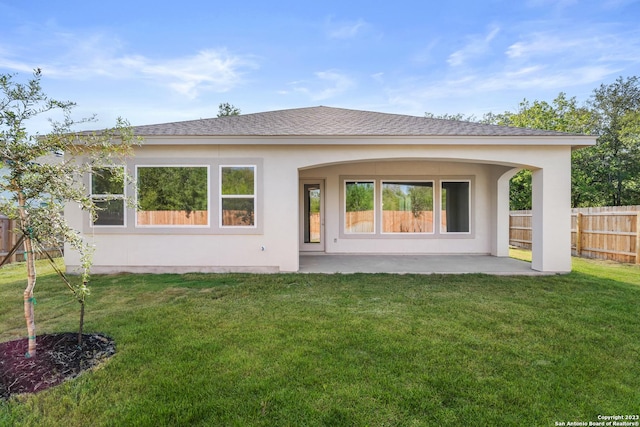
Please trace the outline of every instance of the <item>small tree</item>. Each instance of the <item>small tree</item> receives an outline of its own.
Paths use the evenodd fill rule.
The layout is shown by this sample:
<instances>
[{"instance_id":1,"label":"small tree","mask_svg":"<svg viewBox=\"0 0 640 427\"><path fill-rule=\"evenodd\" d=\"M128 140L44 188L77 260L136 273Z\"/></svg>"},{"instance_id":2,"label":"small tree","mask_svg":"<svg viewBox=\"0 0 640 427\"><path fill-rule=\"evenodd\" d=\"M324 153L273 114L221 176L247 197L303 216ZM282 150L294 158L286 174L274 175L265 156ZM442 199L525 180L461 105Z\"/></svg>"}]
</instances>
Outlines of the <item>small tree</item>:
<instances>
[{"instance_id":1,"label":"small tree","mask_svg":"<svg viewBox=\"0 0 640 427\"><path fill-rule=\"evenodd\" d=\"M94 117L77 121L71 118L71 110L76 104L50 99L44 94L41 87L41 72L38 68L27 83L14 82L14 75L0 75L0 158L4 167L0 173L0 194L5 194L0 199L0 212L17 221L17 230L23 243L27 270L27 285L24 291L24 310L28 333L28 348L27 357L36 357L36 339L34 309L34 290L36 283L35 253L55 245L59 245L61 240L80 253L83 269L80 284L66 282L81 306L81 332L84 310L85 297L89 294L87 283L92 256L91 246L74 230L67 224L63 214L64 204L68 202L77 203L95 219L97 209L83 183L83 177L93 169L121 163L125 156L132 152L132 144L136 140L127 122L119 118L115 127L98 133L73 133L72 128L78 124L94 121ZM45 135L30 135L25 128L28 120L54 112L62 113L62 121L51 121L52 131ZM64 153L69 154L65 159L59 157ZM114 179L124 180L125 176L118 176Z\"/></svg>"},{"instance_id":2,"label":"small tree","mask_svg":"<svg viewBox=\"0 0 640 427\"><path fill-rule=\"evenodd\" d=\"M220 103L217 117L236 116L241 114L241 110L233 105L229 103Z\"/></svg>"}]
</instances>

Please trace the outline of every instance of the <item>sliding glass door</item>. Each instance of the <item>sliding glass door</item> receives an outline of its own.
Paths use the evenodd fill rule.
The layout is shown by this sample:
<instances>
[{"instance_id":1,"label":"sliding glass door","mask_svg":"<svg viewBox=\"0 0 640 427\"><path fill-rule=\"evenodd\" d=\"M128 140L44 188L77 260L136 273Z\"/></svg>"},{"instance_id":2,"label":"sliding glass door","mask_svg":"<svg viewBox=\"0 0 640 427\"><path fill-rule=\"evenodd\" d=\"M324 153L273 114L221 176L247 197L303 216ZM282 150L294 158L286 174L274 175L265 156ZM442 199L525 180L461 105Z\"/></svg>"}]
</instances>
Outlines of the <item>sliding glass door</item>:
<instances>
[{"instance_id":1,"label":"sliding glass door","mask_svg":"<svg viewBox=\"0 0 640 427\"><path fill-rule=\"evenodd\" d=\"M301 204L300 213L300 251L324 251L324 182L321 180L305 180L300 183L300 199Z\"/></svg>"}]
</instances>

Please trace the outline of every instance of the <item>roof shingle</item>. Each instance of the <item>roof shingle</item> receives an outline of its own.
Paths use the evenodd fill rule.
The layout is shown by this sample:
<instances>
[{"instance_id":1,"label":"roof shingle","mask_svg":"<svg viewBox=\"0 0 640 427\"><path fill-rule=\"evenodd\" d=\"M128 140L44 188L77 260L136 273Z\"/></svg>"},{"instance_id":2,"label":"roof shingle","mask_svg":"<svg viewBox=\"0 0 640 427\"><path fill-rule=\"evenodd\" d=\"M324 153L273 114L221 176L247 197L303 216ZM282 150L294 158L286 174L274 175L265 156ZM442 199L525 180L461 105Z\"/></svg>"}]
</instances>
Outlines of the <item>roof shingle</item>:
<instances>
[{"instance_id":1,"label":"roof shingle","mask_svg":"<svg viewBox=\"0 0 640 427\"><path fill-rule=\"evenodd\" d=\"M133 128L137 135L144 136L399 136L559 136L568 134L560 132L492 125L478 123L413 116L318 106L314 107L292 109L232 116L150 125L137 126Z\"/></svg>"}]
</instances>

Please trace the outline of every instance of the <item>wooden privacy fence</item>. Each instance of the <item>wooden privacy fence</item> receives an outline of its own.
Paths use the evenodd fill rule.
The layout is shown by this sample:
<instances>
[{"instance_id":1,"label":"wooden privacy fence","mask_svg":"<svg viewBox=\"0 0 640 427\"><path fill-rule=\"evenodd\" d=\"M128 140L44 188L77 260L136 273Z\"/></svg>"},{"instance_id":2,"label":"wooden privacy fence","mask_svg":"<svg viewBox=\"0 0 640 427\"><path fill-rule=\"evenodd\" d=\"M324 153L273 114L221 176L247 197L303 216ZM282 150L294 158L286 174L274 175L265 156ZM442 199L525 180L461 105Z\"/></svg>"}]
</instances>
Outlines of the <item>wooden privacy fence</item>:
<instances>
[{"instance_id":1,"label":"wooden privacy fence","mask_svg":"<svg viewBox=\"0 0 640 427\"><path fill-rule=\"evenodd\" d=\"M20 238L20 234L13 232L16 227L15 221L11 220L0 214L0 262L4 261ZM11 256L7 263L21 262L25 260L24 253L24 248L22 243ZM55 257L60 256L62 252L62 244L61 247L47 248L46 251L50 256ZM40 259L45 257L45 254L36 253L36 259Z\"/></svg>"},{"instance_id":2,"label":"wooden privacy fence","mask_svg":"<svg viewBox=\"0 0 640 427\"><path fill-rule=\"evenodd\" d=\"M532 214L530 210L521 210L519 211L511 211L509 219L509 244L520 248L531 249L532 241Z\"/></svg>"},{"instance_id":3,"label":"wooden privacy fence","mask_svg":"<svg viewBox=\"0 0 640 427\"><path fill-rule=\"evenodd\" d=\"M374 210L365 211L345 212L345 231L351 233L370 233L374 232Z\"/></svg>"},{"instance_id":4,"label":"wooden privacy fence","mask_svg":"<svg viewBox=\"0 0 640 427\"><path fill-rule=\"evenodd\" d=\"M571 232L572 254L576 256L612 260L620 262L640 264L640 206L626 206L622 207L606 207L576 208L572 209L571 224ZM510 216L510 245L531 249L532 211L511 211Z\"/></svg>"},{"instance_id":5,"label":"wooden privacy fence","mask_svg":"<svg viewBox=\"0 0 640 427\"><path fill-rule=\"evenodd\" d=\"M382 210L382 232L391 233L399 233L403 232L418 233L429 233L433 232L433 211L421 211L416 215L410 211L400 211Z\"/></svg>"},{"instance_id":6,"label":"wooden privacy fence","mask_svg":"<svg viewBox=\"0 0 640 427\"><path fill-rule=\"evenodd\" d=\"M8 219L7 217L0 215L0 261L4 260L16 243L19 238L17 234L12 232L15 227L14 221ZM11 258L8 262L10 263L18 261L18 252L15 252L11 257ZM23 256L20 256L20 260L23 260Z\"/></svg>"},{"instance_id":7,"label":"wooden privacy fence","mask_svg":"<svg viewBox=\"0 0 640 427\"><path fill-rule=\"evenodd\" d=\"M180 226L184 225L197 226L204 226L208 224L209 216L209 211L193 211L189 212L183 211L137 211L137 225L153 225L168 226L175 225ZM254 213L242 210L224 210L222 213L222 224L226 226L245 226L252 225L254 221Z\"/></svg>"},{"instance_id":8,"label":"wooden privacy fence","mask_svg":"<svg viewBox=\"0 0 640 427\"><path fill-rule=\"evenodd\" d=\"M386 210L382 212L382 232L387 233L401 233L405 232L416 233L428 233L433 232L433 212L429 211L422 211L416 216L410 211L388 211ZM345 231L354 233L374 231L374 210L345 212Z\"/></svg>"},{"instance_id":9,"label":"wooden privacy fence","mask_svg":"<svg viewBox=\"0 0 640 427\"><path fill-rule=\"evenodd\" d=\"M208 219L208 211L192 211L188 213L185 211L143 211L141 210L137 212L137 225L207 225Z\"/></svg>"}]
</instances>

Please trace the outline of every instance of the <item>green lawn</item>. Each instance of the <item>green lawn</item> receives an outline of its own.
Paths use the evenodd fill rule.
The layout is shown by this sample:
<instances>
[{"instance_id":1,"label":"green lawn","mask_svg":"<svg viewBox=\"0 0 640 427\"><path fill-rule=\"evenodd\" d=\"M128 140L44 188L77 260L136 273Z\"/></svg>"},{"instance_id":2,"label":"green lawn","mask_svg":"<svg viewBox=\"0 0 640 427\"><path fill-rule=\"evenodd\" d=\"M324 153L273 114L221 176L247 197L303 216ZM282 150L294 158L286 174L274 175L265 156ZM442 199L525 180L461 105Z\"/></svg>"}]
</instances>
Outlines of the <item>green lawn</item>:
<instances>
[{"instance_id":1,"label":"green lawn","mask_svg":"<svg viewBox=\"0 0 640 427\"><path fill-rule=\"evenodd\" d=\"M509 277L477 275L251 275L247 274L121 275L93 277L84 330L108 334L116 340L118 353L95 371L35 395L15 397L0 404L0 425L128 426L187 425L220 426L316 426L374 426L493 425L553 426L557 422L598 421L598 415L639 414L640 405L640 267L576 259L573 274L537 277ZM73 331L77 327L78 305L45 262L39 263L36 315L39 333ZM23 264L0 269L0 342L26 335L22 312Z\"/></svg>"}]
</instances>

